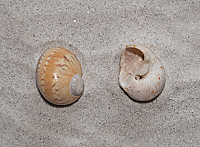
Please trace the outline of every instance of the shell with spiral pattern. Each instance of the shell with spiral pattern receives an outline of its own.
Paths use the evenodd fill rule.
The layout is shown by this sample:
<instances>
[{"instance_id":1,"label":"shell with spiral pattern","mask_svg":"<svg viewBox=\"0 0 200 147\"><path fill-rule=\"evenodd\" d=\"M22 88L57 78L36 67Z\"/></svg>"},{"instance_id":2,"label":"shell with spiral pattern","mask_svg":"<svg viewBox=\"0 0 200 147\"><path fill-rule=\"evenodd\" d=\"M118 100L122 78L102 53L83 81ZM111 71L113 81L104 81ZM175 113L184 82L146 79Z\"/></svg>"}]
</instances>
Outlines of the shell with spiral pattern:
<instances>
[{"instance_id":1,"label":"shell with spiral pattern","mask_svg":"<svg viewBox=\"0 0 200 147\"><path fill-rule=\"evenodd\" d=\"M80 63L74 54L68 50L63 48L57 47L49 49L43 53L38 61L36 72L36 78L38 87L41 93L44 97L45 99L54 104L59 105L67 105L72 103L79 99L79 98L82 94L84 89L84 83L82 79L82 71Z\"/></svg>"},{"instance_id":2,"label":"shell with spiral pattern","mask_svg":"<svg viewBox=\"0 0 200 147\"><path fill-rule=\"evenodd\" d=\"M127 45L121 56L120 64L121 68L119 76L119 83L122 88L126 91L129 96L135 100L140 101L149 101L153 99L159 95L164 87L166 79L164 70L163 66L161 62L155 55L152 51L144 47L134 45L130 44L132 45Z\"/></svg>"}]
</instances>

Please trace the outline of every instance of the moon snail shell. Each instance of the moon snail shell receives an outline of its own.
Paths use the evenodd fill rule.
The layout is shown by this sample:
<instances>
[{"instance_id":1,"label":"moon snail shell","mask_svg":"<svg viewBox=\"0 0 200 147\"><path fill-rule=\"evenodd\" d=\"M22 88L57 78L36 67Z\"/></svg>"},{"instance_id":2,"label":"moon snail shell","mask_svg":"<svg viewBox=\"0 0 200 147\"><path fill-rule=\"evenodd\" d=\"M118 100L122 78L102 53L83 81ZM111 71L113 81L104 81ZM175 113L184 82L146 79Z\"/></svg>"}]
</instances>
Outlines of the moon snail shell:
<instances>
[{"instance_id":1,"label":"moon snail shell","mask_svg":"<svg viewBox=\"0 0 200 147\"><path fill-rule=\"evenodd\" d=\"M74 102L82 95L84 88L84 83L82 78L82 71L80 63L74 54L68 50L63 48L57 47L49 49L43 53L38 61L37 67L36 70L36 75L37 85L41 93L44 97L45 99L54 104L59 105L66 105L70 104Z\"/></svg>"},{"instance_id":2,"label":"moon snail shell","mask_svg":"<svg viewBox=\"0 0 200 147\"><path fill-rule=\"evenodd\" d=\"M130 97L137 101L149 101L153 99L158 96L161 92L165 84L166 78L165 79L165 74L163 66L158 58L148 49L144 47L140 47L135 45L127 45L121 56L120 65L121 68L119 76L119 83L121 87L125 90Z\"/></svg>"}]
</instances>

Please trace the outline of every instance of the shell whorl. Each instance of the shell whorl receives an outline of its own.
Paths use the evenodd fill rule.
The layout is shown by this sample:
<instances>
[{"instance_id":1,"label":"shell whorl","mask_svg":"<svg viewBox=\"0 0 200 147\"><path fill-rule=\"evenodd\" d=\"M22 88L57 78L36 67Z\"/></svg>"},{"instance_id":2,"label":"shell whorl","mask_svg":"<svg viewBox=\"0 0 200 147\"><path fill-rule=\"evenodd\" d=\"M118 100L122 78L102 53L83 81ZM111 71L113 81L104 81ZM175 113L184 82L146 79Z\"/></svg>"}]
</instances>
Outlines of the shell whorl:
<instances>
[{"instance_id":1,"label":"shell whorl","mask_svg":"<svg viewBox=\"0 0 200 147\"><path fill-rule=\"evenodd\" d=\"M73 53L68 50L63 48L56 47L54 48L48 49L47 51L42 54L38 62L36 72L37 85L41 93L44 97L46 99L50 102L54 104L61 105L66 105L72 103L78 99L82 93L83 91L84 86L83 81L81 77L82 75L82 71L80 63ZM71 93L72 82L77 75L79 80L77 81L81 81L78 88L80 90L75 93Z\"/></svg>"},{"instance_id":2,"label":"shell whorl","mask_svg":"<svg viewBox=\"0 0 200 147\"><path fill-rule=\"evenodd\" d=\"M156 97L162 90L164 86L165 82L165 75L163 67L159 59L148 49L143 47L139 47L135 45L128 45L122 54L120 63L121 69L119 77L119 83L121 87L125 90L130 97L138 101L148 101Z\"/></svg>"},{"instance_id":3,"label":"shell whorl","mask_svg":"<svg viewBox=\"0 0 200 147\"><path fill-rule=\"evenodd\" d=\"M73 76L70 83L70 91L72 95L76 96L80 96L82 93L84 89L84 84L83 80L79 74L77 74Z\"/></svg>"}]
</instances>

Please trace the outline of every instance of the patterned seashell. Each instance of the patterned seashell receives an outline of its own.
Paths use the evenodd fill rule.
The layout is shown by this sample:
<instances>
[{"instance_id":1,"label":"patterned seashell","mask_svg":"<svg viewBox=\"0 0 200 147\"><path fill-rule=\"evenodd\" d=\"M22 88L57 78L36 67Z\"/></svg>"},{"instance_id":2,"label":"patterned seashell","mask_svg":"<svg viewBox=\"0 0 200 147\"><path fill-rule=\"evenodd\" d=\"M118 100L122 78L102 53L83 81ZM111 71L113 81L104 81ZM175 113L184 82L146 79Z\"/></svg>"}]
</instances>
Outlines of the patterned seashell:
<instances>
[{"instance_id":1,"label":"patterned seashell","mask_svg":"<svg viewBox=\"0 0 200 147\"><path fill-rule=\"evenodd\" d=\"M125 90L130 97L137 101L149 101L153 99L158 96L161 92L165 84L166 79L164 69L159 59L148 49L144 47L140 47L135 45L127 45L121 56L120 65L121 68L119 76L119 83L121 87Z\"/></svg>"},{"instance_id":2,"label":"patterned seashell","mask_svg":"<svg viewBox=\"0 0 200 147\"><path fill-rule=\"evenodd\" d=\"M81 77L82 75L82 71L80 63L73 53L66 49L58 47L53 48L49 49L43 53L38 61L36 72L36 78L38 87L41 93L44 97L45 99L54 104L59 105L67 105L72 103L76 101L81 95L84 89L84 83Z\"/></svg>"}]
</instances>

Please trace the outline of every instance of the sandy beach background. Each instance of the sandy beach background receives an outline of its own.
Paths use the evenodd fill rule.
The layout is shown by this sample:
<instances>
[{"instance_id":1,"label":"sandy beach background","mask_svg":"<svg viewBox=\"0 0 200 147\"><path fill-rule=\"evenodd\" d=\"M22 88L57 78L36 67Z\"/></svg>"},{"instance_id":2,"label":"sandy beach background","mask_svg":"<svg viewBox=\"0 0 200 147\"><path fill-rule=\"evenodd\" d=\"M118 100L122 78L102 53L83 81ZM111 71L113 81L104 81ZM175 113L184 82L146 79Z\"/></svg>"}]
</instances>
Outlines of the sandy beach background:
<instances>
[{"instance_id":1,"label":"sandy beach background","mask_svg":"<svg viewBox=\"0 0 200 147\"><path fill-rule=\"evenodd\" d=\"M59 0L47 1L1 0L0 5L0 73L1 77L0 84L0 146L15 147L31 146L64 147L68 146L81 147L144 147L148 146L155 147L167 146L194 147L200 146L200 23L200 0L153 0L149 1L145 0L108 0L104 1L90 0L79 1L75 0L63 1ZM44 50L56 46L66 48L73 52L81 62L85 87L82 97L73 105L61 107L50 104L42 98L36 86L35 73L37 61ZM148 103L138 103L129 98L119 86L118 81L120 56L127 44L132 44L144 46L152 50L162 62L166 75L166 81L164 89L157 99Z\"/></svg>"}]
</instances>

